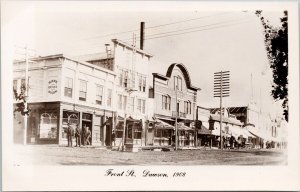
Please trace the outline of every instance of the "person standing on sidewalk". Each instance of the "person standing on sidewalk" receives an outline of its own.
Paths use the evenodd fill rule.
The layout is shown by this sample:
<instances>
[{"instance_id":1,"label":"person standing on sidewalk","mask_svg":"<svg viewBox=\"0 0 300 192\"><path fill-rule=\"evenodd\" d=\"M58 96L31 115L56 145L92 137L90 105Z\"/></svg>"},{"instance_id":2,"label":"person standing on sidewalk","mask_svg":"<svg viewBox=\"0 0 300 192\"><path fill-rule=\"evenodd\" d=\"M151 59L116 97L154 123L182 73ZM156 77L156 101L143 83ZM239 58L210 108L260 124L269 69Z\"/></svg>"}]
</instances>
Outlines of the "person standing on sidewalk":
<instances>
[{"instance_id":1,"label":"person standing on sidewalk","mask_svg":"<svg viewBox=\"0 0 300 192\"><path fill-rule=\"evenodd\" d=\"M90 138L91 140L91 130L90 132L89 127L86 127L86 135L85 139L86 145L91 145Z\"/></svg>"},{"instance_id":2,"label":"person standing on sidewalk","mask_svg":"<svg viewBox=\"0 0 300 192\"><path fill-rule=\"evenodd\" d=\"M81 137L82 137L81 141L83 146L87 145L86 144L86 139L85 141L86 133L86 126L85 124L82 128L82 130Z\"/></svg>"},{"instance_id":3,"label":"person standing on sidewalk","mask_svg":"<svg viewBox=\"0 0 300 192\"><path fill-rule=\"evenodd\" d=\"M76 146L75 147L79 146L80 148L81 144L81 134L80 130L78 126L76 126L75 133L76 142Z\"/></svg>"},{"instance_id":4,"label":"person standing on sidewalk","mask_svg":"<svg viewBox=\"0 0 300 192\"><path fill-rule=\"evenodd\" d=\"M69 125L67 131L68 146L68 147L72 147L72 138L74 135L74 130L73 125Z\"/></svg>"}]
</instances>

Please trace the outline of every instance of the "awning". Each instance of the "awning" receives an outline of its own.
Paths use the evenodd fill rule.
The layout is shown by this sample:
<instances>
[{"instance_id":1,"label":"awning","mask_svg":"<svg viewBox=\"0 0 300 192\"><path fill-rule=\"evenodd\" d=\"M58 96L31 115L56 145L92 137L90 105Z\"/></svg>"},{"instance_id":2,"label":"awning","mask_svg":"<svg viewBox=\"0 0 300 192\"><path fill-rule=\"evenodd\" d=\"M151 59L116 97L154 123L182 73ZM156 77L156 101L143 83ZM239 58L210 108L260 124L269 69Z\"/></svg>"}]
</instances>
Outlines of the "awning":
<instances>
[{"instance_id":1,"label":"awning","mask_svg":"<svg viewBox=\"0 0 300 192\"><path fill-rule=\"evenodd\" d=\"M155 128L158 129L170 129L174 130L175 129L174 126L171 125L161 120L157 119L155 121Z\"/></svg>"},{"instance_id":2,"label":"awning","mask_svg":"<svg viewBox=\"0 0 300 192\"><path fill-rule=\"evenodd\" d=\"M230 127L230 128L232 136L237 137L238 137L242 135L244 138L253 137L253 135L249 133L246 129L244 129L234 126Z\"/></svg>"},{"instance_id":3,"label":"awning","mask_svg":"<svg viewBox=\"0 0 300 192\"><path fill-rule=\"evenodd\" d=\"M210 130L204 126L202 125L201 124L201 129L198 130L198 134L209 135L213 134L211 132L211 130Z\"/></svg>"},{"instance_id":4,"label":"awning","mask_svg":"<svg viewBox=\"0 0 300 192\"><path fill-rule=\"evenodd\" d=\"M184 125L185 124L179 123L177 123L177 129L181 131L193 131L196 130L192 128Z\"/></svg>"},{"instance_id":5,"label":"awning","mask_svg":"<svg viewBox=\"0 0 300 192\"><path fill-rule=\"evenodd\" d=\"M249 127L248 130L251 134L255 135L255 136L268 141L271 141L271 138L269 137L263 132L254 127Z\"/></svg>"},{"instance_id":6,"label":"awning","mask_svg":"<svg viewBox=\"0 0 300 192\"><path fill-rule=\"evenodd\" d=\"M126 121L131 122L137 122L137 123L142 121L135 119L130 116L127 118L126 117ZM123 122L124 121L124 117L118 116L117 119L119 122Z\"/></svg>"},{"instance_id":7,"label":"awning","mask_svg":"<svg viewBox=\"0 0 300 192\"><path fill-rule=\"evenodd\" d=\"M211 134L216 136L220 136L220 129L215 129L211 131ZM226 131L222 130L222 135L225 136L225 132Z\"/></svg>"}]
</instances>

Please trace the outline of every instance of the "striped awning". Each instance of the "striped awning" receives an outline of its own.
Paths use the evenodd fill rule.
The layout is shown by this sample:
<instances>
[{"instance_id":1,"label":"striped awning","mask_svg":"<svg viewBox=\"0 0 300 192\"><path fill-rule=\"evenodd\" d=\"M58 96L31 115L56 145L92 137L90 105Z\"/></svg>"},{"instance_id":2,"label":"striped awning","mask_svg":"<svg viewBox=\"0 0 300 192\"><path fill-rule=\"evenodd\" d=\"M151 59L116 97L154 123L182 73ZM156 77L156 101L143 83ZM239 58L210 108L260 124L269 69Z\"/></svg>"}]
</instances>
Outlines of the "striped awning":
<instances>
[{"instance_id":1,"label":"striped awning","mask_svg":"<svg viewBox=\"0 0 300 192\"><path fill-rule=\"evenodd\" d=\"M161 120L157 119L155 121L155 127L153 128L158 129L170 129L175 130L175 127Z\"/></svg>"}]
</instances>

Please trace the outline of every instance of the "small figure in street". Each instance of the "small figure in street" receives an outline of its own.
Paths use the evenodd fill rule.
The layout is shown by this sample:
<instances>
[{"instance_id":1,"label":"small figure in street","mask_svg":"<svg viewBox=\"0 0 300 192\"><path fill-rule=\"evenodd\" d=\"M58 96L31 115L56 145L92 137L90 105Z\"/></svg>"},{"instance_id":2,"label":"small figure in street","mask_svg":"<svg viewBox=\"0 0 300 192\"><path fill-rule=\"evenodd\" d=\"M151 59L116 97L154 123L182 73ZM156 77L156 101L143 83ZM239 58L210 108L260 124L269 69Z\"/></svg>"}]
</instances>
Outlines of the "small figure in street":
<instances>
[{"instance_id":1,"label":"small figure in street","mask_svg":"<svg viewBox=\"0 0 300 192\"><path fill-rule=\"evenodd\" d=\"M83 146L87 145L86 144L86 138L85 140L86 134L86 126L85 124L83 128L82 126L81 140Z\"/></svg>"},{"instance_id":2,"label":"small figure in street","mask_svg":"<svg viewBox=\"0 0 300 192\"><path fill-rule=\"evenodd\" d=\"M115 145L115 131L113 129L112 134L112 141L114 147Z\"/></svg>"},{"instance_id":3,"label":"small figure in street","mask_svg":"<svg viewBox=\"0 0 300 192\"><path fill-rule=\"evenodd\" d=\"M91 140L91 130L90 132L89 127L86 127L86 138L85 136L86 145L91 145L90 138Z\"/></svg>"},{"instance_id":4,"label":"small figure in street","mask_svg":"<svg viewBox=\"0 0 300 192\"><path fill-rule=\"evenodd\" d=\"M76 146L75 147L79 146L80 148L81 144L81 132L78 126L76 126L75 133L76 142Z\"/></svg>"},{"instance_id":5,"label":"small figure in street","mask_svg":"<svg viewBox=\"0 0 300 192\"><path fill-rule=\"evenodd\" d=\"M69 125L67 129L67 133L68 147L72 147L72 138L74 135L74 130L73 125Z\"/></svg>"}]
</instances>

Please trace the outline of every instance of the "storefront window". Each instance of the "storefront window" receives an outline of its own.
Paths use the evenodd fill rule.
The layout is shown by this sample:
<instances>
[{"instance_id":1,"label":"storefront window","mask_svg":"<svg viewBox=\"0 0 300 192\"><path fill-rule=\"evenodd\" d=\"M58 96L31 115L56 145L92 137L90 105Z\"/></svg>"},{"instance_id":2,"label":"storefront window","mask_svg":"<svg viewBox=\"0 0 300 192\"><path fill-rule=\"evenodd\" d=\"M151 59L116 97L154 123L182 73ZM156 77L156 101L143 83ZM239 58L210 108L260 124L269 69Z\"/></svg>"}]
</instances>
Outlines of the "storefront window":
<instances>
[{"instance_id":1,"label":"storefront window","mask_svg":"<svg viewBox=\"0 0 300 192\"><path fill-rule=\"evenodd\" d=\"M43 139L56 139L57 137L57 115L54 113L48 114L50 113L44 113L41 115L40 124L40 132L39 137Z\"/></svg>"},{"instance_id":2,"label":"storefront window","mask_svg":"<svg viewBox=\"0 0 300 192\"><path fill-rule=\"evenodd\" d=\"M67 132L68 124L74 124L79 125L79 113L77 112L67 111L63 111L62 128L62 138L67 138Z\"/></svg>"},{"instance_id":3,"label":"storefront window","mask_svg":"<svg viewBox=\"0 0 300 192\"><path fill-rule=\"evenodd\" d=\"M116 131L115 129L116 133L116 138L122 138L123 136L123 127L124 123L123 122L119 122L116 127Z\"/></svg>"}]
</instances>

